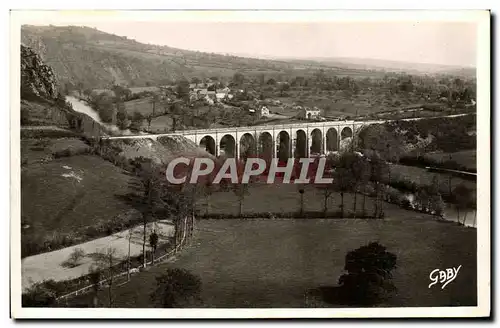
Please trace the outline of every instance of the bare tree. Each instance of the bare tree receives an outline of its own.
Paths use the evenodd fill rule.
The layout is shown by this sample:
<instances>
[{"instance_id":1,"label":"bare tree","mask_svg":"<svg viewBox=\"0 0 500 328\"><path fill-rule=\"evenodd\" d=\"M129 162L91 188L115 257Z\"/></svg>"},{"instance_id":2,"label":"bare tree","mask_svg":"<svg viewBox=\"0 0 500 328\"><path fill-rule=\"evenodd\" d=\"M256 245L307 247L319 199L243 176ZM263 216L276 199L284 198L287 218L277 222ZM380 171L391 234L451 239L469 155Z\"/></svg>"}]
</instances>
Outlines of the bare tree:
<instances>
[{"instance_id":1,"label":"bare tree","mask_svg":"<svg viewBox=\"0 0 500 328\"><path fill-rule=\"evenodd\" d=\"M472 190L463 184L459 184L454 188L453 192L454 198L454 202L456 206L457 212L457 220L460 224L460 211L462 210L464 211L464 215L462 224L466 225L465 224L467 216L467 210L469 209L472 198Z\"/></svg>"},{"instance_id":2,"label":"bare tree","mask_svg":"<svg viewBox=\"0 0 500 328\"><path fill-rule=\"evenodd\" d=\"M100 277L100 273L98 276L96 272L102 272L106 269L108 273L107 275L108 293L108 304L111 308L113 304L113 292L112 294L114 271L114 266L118 263L118 259L116 255L116 248L108 248L98 252L94 254L95 258L95 266L91 271L93 275L97 275L93 279L98 280Z\"/></svg>"},{"instance_id":3,"label":"bare tree","mask_svg":"<svg viewBox=\"0 0 500 328\"><path fill-rule=\"evenodd\" d=\"M239 204L239 215L241 218L242 214L243 202L246 195L249 194L249 188L248 184L238 183L233 185L233 191L236 196L237 196Z\"/></svg>"},{"instance_id":4,"label":"bare tree","mask_svg":"<svg viewBox=\"0 0 500 328\"><path fill-rule=\"evenodd\" d=\"M352 181L352 189L354 193L353 203L353 207L354 217L356 217L357 201L357 195L360 191L361 188L365 188L369 181L370 175L370 169L368 161L363 157L355 154L351 163L351 168L353 180ZM363 217L365 213L366 197L366 192L363 198Z\"/></svg>"},{"instance_id":5,"label":"bare tree","mask_svg":"<svg viewBox=\"0 0 500 328\"><path fill-rule=\"evenodd\" d=\"M155 253L158 245L158 241L159 237L155 230L149 237L149 241L152 251L152 264L154 264L155 258Z\"/></svg>"}]
</instances>

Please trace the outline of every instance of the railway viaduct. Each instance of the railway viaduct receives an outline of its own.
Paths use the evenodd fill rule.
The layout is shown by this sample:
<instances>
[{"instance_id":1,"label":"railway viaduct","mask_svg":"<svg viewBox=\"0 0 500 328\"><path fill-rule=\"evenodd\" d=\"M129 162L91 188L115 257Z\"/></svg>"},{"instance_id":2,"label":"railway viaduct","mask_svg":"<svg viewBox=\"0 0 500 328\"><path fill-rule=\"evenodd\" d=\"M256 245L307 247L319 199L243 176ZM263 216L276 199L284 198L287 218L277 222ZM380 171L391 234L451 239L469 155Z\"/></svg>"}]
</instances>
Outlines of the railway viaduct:
<instances>
[{"instance_id":1,"label":"railway viaduct","mask_svg":"<svg viewBox=\"0 0 500 328\"><path fill-rule=\"evenodd\" d=\"M353 140L363 126L384 122L382 121L326 121L311 123L307 122L278 125L266 125L209 129L189 130L177 131L172 133L109 137L106 139L127 139L142 138L157 139L164 136L182 136L190 140L215 156L224 155L228 157L244 158L253 155L283 159L294 157L298 158L324 154L337 151L341 148L342 141L348 139Z\"/></svg>"}]
</instances>

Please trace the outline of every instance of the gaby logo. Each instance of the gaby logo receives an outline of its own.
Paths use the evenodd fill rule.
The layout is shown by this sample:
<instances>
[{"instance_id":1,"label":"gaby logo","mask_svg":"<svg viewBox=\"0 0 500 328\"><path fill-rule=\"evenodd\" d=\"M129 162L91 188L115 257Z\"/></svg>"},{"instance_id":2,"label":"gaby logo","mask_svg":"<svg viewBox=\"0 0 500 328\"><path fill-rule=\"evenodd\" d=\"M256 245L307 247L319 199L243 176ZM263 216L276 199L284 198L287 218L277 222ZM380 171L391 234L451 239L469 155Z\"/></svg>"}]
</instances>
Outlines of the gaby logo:
<instances>
[{"instance_id":1,"label":"gaby logo","mask_svg":"<svg viewBox=\"0 0 500 328\"><path fill-rule=\"evenodd\" d=\"M429 276L429 277L432 282L428 287L430 288L432 286L439 282L439 283L443 284L441 288L441 289L445 289L446 285L453 281L456 278L461 267L461 265L458 267L448 268L444 270L436 269L431 272Z\"/></svg>"}]
</instances>

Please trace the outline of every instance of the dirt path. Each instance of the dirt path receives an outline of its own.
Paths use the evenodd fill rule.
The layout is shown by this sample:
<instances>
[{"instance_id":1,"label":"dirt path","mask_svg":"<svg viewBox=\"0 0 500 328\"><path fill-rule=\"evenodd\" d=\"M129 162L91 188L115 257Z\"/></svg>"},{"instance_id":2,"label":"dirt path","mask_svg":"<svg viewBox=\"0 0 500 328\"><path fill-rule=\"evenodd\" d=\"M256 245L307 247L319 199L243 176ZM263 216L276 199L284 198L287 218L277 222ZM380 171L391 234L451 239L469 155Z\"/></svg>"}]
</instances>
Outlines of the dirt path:
<instances>
[{"instance_id":1,"label":"dirt path","mask_svg":"<svg viewBox=\"0 0 500 328\"><path fill-rule=\"evenodd\" d=\"M97 239L81 244L46 253L39 254L22 259L22 286L23 290L35 283L50 279L57 281L72 279L79 277L88 273L90 267L95 263L92 258L92 254L101 252L105 252L108 248L112 248L116 250L116 256L124 260L127 259L129 243L128 238L130 230L132 230L132 236L130 246L130 252L131 256L136 256L142 254L143 232L143 226L137 226L129 230L126 230L109 236ZM155 229L160 238L159 243L165 242L169 237L173 235L173 226L170 221L164 220L155 223L156 227ZM85 257L80 261L80 265L72 268L63 265L73 251L78 248L82 249L85 253ZM153 222L147 226L147 236L153 228Z\"/></svg>"}]
</instances>

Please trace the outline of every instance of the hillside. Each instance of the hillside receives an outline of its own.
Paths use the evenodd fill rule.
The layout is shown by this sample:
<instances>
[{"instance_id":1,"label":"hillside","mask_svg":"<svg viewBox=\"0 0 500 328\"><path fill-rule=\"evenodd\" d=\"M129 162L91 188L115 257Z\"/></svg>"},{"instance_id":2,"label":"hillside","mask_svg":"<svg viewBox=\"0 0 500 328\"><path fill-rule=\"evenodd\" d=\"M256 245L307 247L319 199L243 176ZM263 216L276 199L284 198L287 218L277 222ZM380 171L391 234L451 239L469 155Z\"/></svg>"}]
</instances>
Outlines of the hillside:
<instances>
[{"instance_id":1,"label":"hillside","mask_svg":"<svg viewBox=\"0 0 500 328\"><path fill-rule=\"evenodd\" d=\"M311 59L278 58L263 59L186 50L164 46L145 44L124 37L106 33L90 27L70 26L38 26L24 25L21 31L21 41L36 51L53 67L57 80L63 85L68 83L94 89L106 88L114 84L125 84L129 86L164 85L183 77L189 79L193 77L202 78L216 77L221 78L228 78L239 72L249 75L265 74L271 76L309 76L319 69L329 70L340 76L353 76L368 77L383 74L382 68L387 68L387 61L357 60L315 58ZM406 69L414 71L415 63L404 63L404 66L398 67L398 71ZM424 65L415 71L426 70L430 67Z\"/></svg>"},{"instance_id":2,"label":"hillside","mask_svg":"<svg viewBox=\"0 0 500 328\"><path fill-rule=\"evenodd\" d=\"M247 71L280 73L293 68L293 65L285 62L228 56L191 51L168 47L143 44L127 38L105 33L93 28L70 26L61 27L53 26L23 26L21 32L22 42L37 51L47 63L53 67L58 81L63 85L68 82L75 84L82 82L85 86L95 88L104 88L114 83L123 83L132 86L143 86L147 83L162 84L168 84L171 80L183 77L192 77L231 76L237 71Z\"/></svg>"},{"instance_id":3,"label":"hillside","mask_svg":"<svg viewBox=\"0 0 500 328\"><path fill-rule=\"evenodd\" d=\"M76 111L60 94L51 65L47 65L35 51L27 47L21 46L21 144L21 228L22 233L21 246L22 257L66 247L121 230L132 224L136 224L141 217L136 210L123 200L124 196L134 190L131 186L137 178L131 173L124 170L131 161L138 157L150 158L157 162L167 162L174 156L193 156L207 154L202 150L182 137L174 138L165 138L159 141L145 140L133 142L121 141L105 143L99 148L92 140L104 134L104 128L89 116Z\"/></svg>"}]
</instances>

